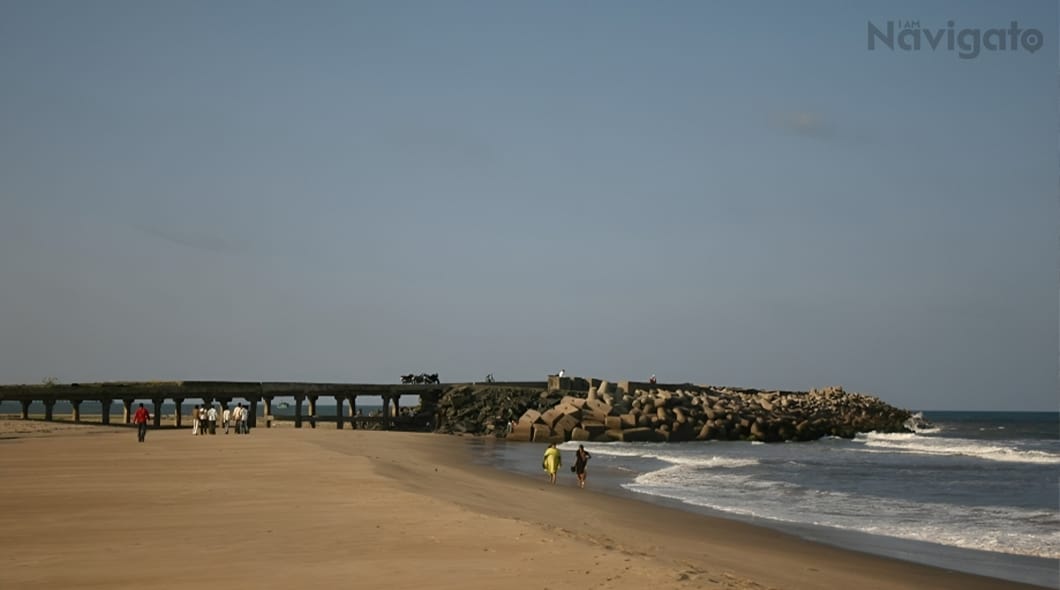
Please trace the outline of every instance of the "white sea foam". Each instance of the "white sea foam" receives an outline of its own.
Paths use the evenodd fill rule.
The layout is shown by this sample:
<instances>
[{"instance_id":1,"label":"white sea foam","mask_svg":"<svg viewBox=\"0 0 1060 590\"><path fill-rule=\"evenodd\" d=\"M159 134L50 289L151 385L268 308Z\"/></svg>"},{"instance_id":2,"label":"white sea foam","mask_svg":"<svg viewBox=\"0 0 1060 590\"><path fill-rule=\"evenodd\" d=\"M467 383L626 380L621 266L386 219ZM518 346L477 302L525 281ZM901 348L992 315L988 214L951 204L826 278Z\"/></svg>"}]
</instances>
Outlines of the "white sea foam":
<instances>
[{"instance_id":1,"label":"white sea foam","mask_svg":"<svg viewBox=\"0 0 1060 590\"><path fill-rule=\"evenodd\" d=\"M909 433L873 433L859 434L854 440L863 443L865 447L922 454L972 457L992 461L1043 464L1060 464L1060 455L1038 450L1024 450L1008 445L1000 444L996 441L977 441L968 439L927 437Z\"/></svg>"},{"instance_id":2,"label":"white sea foam","mask_svg":"<svg viewBox=\"0 0 1060 590\"><path fill-rule=\"evenodd\" d=\"M681 465L712 468L725 468L746 467L760 464L759 459L749 458L739 458L719 456L696 455L688 453L669 452L661 445L655 444L649 447L619 446L612 444L607 446L602 445L587 447L588 451L594 455L603 456L641 458L658 460L674 465ZM564 450L575 450L577 446L565 444L559 447Z\"/></svg>"},{"instance_id":3,"label":"white sea foam","mask_svg":"<svg viewBox=\"0 0 1060 590\"><path fill-rule=\"evenodd\" d=\"M805 523L884 536L935 543L957 547L1055 559L1060 558L1060 517L1054 513L1006 507L975 507L933 503L918 503L897 499L809 489L785 482L765 480L724 470L703 470L684 465L676 465L641 475L623 486L632 491L677 500L687 504L737 515L793 523ZM1018 528L1020 522L1036 522L1039 529L1043 526L1052 532L1034 535Z\"/></svg>"}]
</instances>

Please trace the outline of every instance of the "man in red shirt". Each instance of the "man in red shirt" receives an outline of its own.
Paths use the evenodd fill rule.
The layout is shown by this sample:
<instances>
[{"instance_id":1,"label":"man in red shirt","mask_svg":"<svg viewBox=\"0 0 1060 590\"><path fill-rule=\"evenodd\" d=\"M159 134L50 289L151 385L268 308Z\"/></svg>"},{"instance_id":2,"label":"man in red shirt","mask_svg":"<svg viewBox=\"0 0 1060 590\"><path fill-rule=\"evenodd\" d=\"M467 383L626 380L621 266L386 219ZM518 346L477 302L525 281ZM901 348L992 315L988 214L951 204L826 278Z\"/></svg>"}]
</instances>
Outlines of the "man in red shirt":
<instances>
[{"instance_id":1,"label":"man in red shirt","mask_svg":"<svg viewBox=\"0 0 1060 590\"><path fill-rule=\"evenodd\" d=\"M138 441L142 443L145 441L148 420L150 419L150 414L141 402L134 416L133 421L138 426Z\"/></svg>"}]
</instances>

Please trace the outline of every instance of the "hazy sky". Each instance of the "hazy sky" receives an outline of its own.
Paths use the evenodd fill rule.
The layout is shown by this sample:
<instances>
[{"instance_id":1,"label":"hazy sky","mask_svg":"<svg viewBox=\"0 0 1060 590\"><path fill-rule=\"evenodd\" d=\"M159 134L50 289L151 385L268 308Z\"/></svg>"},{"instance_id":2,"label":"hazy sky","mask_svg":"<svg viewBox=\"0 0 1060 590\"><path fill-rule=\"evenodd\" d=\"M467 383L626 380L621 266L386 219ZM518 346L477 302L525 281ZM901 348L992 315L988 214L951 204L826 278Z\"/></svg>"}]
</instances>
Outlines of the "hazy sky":
<instances>
[{"instance_id":1,"label":"hazy sky","mask_svg":"<svg viewBox=\"0 0 1060 590\"><path fill-rule=\"evenodd\" d=\"M575 375L797 389L838 384L913 409L1057 409L1058 303L1057 9L1055 2L506 2L1 1L0 22L0 382L197 379L394 382L402 372L440 372L443 381L544 378L562 367ZM1041 50L987 51L970 60L948 50L867 49L868 24L908 19L926 28L1037 28L1043 33Z\"/></svg>"}]
</instances>

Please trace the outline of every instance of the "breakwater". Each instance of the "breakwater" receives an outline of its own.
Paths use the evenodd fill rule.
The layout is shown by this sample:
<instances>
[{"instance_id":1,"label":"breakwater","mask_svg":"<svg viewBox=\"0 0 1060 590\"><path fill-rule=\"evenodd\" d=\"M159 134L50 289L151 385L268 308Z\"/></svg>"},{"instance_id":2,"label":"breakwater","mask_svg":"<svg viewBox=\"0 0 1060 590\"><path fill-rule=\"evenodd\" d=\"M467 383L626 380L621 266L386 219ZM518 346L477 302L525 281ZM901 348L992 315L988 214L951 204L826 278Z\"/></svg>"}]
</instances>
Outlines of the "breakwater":
<instances>
[{"instance_id":1,"label":"breakwater","mask_svg":"<svg viewBox=\"0 0 1060 590\"><path fill-rule=\"evenodd\" d=\"M912 412L889 405L873 396L845 391L841 386L803 391L764 391L755 389L686 384L664 385L563 378L552 378L546 390L489 386L465 386L448 389L439 402L440 427L443 431L501 435L512 441L558 442L569 441L638 441L671 442L698 440L743 440L769 442L814 440L826 436L852 438L859 432L904 432Z\"/></svg>"}]
</instances>

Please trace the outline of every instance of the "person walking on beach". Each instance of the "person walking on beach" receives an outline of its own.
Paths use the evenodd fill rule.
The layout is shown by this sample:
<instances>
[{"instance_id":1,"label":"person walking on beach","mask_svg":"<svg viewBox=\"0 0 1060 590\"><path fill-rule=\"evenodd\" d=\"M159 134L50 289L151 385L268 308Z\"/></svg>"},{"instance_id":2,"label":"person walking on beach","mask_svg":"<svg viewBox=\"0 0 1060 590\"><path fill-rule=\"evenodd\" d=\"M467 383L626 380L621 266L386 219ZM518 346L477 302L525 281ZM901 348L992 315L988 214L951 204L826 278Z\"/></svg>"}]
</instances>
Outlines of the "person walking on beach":
<instances>
[{"instance_id":1,"label":"person walking on beach","mask_svg":"<svg viewBox=\"0 0 1060 590\"><path fill-rule=\"evenodd\" d=\"M239 428L242 434L249 434L248 417L249 419L249 407L245 406L241 403L239 406L240 413L239 414Z\"/></svg>"},{"instance_id":2,"label":"person walking on beach","mask_svg":"<svg viewBox=\"0 0 1060 590\"><path fill-rule=\"evenodd\" d=\"M207 413L207 417L209 429L209 435L216 435L217 413L217 409L211 403Z\"/></svg>"},{"instance_id":3,"label":"person walking on beach","mask_svg":"<svg viewBox=\"0 0 1060 590\"><path fill-rule=\"evenodd\" d=\"M580 488L584 488L586 481L586 473L587 463L591 456L589 452L585 450L583 445L580 445L576 453L575 470L578 480Z\"/></svg>"},{"instance_id":4,"label":"person walking on beach","mask_svg":"<svg viewBox=\"0 0 1060 590\"><path fill-rule=\"evenodd\" d=\"M205 404L199 407L198 424L199 429L198 434L203 435L207 434L207 410Z\"/></svg>"},{"instance_id":5,"label":"person walking on beach","mask_svg":"<svg viewBox=\"0 0 1060 590\"><path fill-rule=\"evenodd\" d=\"M227 435L229 432L229 426L232 415L230 408L225 407L222 414L222 421L224 432Z\"/></svg>"},{"instance_id":6,"label":"person walking on beach","mask_svg":"<svg viewBox=\"0 0 1060 590\"><path fill-rule=\"evenodd\" d=\"M140 443L145 442L147 427L147 423L150 418L148 410L144 406L141 402L134 416L133 421L137 426L138 430L138 440Z\"/></svg>"},{"instance_id":7,"label":"person walking on beach","mask_svg":"<svg viewBox=\"0 0 1060 590\"><path fill-rule=\"evenodd\" d=\"M557 478L557 473L562 465L561 454L555 443L551 443L544 453L542 465L543 469L548 473L550 483L555 485Z\"/></svg>"},{"instance_id":8,"label":"person walking on beach","mask_svg":"<svg viewBox=\"0 0 1060 590\"><path fill-rule=\"evenodd\" d=\"M199 418L200 412L200 405L195 405L191 413L192 429L193 435L198 435L200 426Z\"/></svg>"}]
</instances>

